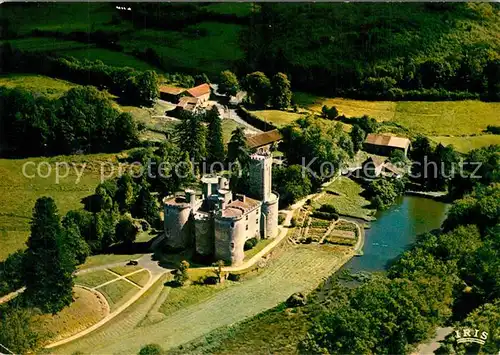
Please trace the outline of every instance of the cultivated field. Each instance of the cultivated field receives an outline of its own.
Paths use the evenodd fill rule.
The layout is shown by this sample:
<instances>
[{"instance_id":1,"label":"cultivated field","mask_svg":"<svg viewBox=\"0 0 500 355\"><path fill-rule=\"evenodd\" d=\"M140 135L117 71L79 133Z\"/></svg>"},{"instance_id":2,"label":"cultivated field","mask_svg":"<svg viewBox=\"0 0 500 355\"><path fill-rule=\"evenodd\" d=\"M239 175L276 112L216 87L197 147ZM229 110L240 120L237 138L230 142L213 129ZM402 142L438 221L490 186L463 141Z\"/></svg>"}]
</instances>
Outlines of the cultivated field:
<instances>
[{"instance_id":1,"label":"cultivated field","mask_svg":"<svg viewBox=\"0 0 500 355\"><path fill-rule=\"evenodd\" d=\"M114 311L131 298L134 294L138 292L140 288L135 286L128 282L124 280L120 279L111 283L98 288L96 289L100 292L105 296L110 306L111 313Z\"/></svg>"},{"instance_id":2,"label":"cultivated field","mask_svg":"<svg viewBox=\"0 0 500 355\"><path fill-rule=\"evenodd\" d=\"M250 111L255 115L261 119L274 125L278 127L282 127L290 124L294 122L300 118L304 116L298 113L290 112L275 110L259 110L257 111Z\"/></svg>"},{"instance_id":3,"label":"cultivated field","mask_svg":"<svg viewBox=\"0 0 500 355\"><path fill-rule=\"evenodd\" d=\"M75 280L75 284L80 285L86 286L92 288L100 285L117 278L117 276L113 274L106 270L98 270L95 271L84 273L76 276Z\"/></svg>"},{"instance_id":4,"label":"cultivated field","mask_svg":"<svg viewBox=\"0 0 500 355\"><path fill-rule=\"evenodd\" d=\"M321 279L329 275L350 257L348 249L338 247L314 246L301 246L288 249L266 269L256 276L227 288L202 301L180 309L153 324L137 327L147 315L161 292L161 288L155 286L128 310L128 318L121 315L100 330L74 342L52 350L58 353L68 354L77 351L88 352L111 353L123 352L136 353L140 347L148 343L157 343L166 349L192 340L217 328L234 323L273 307L294 292L310 290L317 286ZM167 303L171 293L166 293Z\"/></svg>"}]
</instances>

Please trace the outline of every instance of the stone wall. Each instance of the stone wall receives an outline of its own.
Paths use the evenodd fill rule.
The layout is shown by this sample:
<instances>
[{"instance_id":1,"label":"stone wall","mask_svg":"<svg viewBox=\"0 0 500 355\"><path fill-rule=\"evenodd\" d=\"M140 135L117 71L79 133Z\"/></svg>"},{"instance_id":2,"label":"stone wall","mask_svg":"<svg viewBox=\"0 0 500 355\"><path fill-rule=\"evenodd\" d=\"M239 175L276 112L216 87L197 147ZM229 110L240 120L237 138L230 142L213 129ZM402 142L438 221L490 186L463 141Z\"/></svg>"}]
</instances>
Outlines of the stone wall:
<instances>
[{"instance_id":1,"label":"stone wall","mask_svg":"<svg viewBox=\"0 0 500 355\"><path fill-rule=\"evenodd\" d=\"M194 222L195 234L195 238L196 252L201 255L208 256L214 254L214 223L213 219L209 216L206 218L195 218Z\"/></svg>"},{"instance_id":2,"label":"stone wall","mask_svg":"<svg viewBox=\"0 0 500 355\"><path fill-rule=\"evenodd\" d=\"M176 206L164 205L164 217L165 243L170 247L176 249L183 249L192 245L192 235L190 223L191 207L187 204L183 205L178 205Z\"/></svg>"}]
</instances>

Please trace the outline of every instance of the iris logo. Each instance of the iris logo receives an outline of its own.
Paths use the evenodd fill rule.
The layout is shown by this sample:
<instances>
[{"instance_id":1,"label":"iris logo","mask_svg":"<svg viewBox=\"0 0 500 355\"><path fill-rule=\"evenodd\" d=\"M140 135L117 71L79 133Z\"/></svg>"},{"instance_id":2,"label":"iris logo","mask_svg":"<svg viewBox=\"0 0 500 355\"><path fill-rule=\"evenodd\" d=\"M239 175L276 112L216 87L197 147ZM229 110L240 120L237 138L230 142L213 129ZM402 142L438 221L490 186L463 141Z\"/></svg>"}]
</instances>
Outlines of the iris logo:
<instances>
[{"instance_id":1,"label":"iris logo","mask_svg":"<svg viewBox=\"0 0 500 355\"><path fill-rule=\"evenodd\" d=\"M464 328L464 329L459 330L455 330L456 340L457 343L477 343L483 345L484 345L488 337L488 333L485 331L481 331L477 329Z\"/></svg>"}]
</instances>

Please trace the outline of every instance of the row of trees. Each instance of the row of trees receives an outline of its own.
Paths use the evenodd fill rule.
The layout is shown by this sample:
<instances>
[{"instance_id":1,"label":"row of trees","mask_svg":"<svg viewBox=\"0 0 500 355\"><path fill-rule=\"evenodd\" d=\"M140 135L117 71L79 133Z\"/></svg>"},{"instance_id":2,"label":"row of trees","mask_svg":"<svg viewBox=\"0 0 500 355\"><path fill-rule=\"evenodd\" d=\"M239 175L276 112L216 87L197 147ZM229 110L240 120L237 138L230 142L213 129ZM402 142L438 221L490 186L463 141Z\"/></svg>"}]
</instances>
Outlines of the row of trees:
<instances>
[{"instance_id":1,"label":"row of trees","mask_svg":"<svg viewBox=\"0 0 500 355\"><path fill-rule=\"evenodd\" d=\"M278 72L270 79L262 72L254 72L248 74L239 81L235 74L227 70L220 73L219 81L219 91L223 94L234 96L241 89L246 90L248 97L248 101L253 104L260 107L264 107L269 105L274 108L282 110L290 107L292 98L291 83L286 74Z\"/></svg>"},{"instance_id":2,"label":"row of trees","mask_svg":"<svg viewBox=\"0 0 500 355\"><path fill-rule=\"evenodd\" d=\"M3 139L12 155L21 156L53 155L60 154L72 154L78 152L90 153L119 151L136 145L138 141L138 132L136 124L130 114L120 112L114 108L112 103L105 93L98 91L95 87L88 86L73 88L57 100L50 100L43 96L39 97L28 91L21 89L0 88L0 123L3 127Z\"/></svg>"},{"instance_id":3,"label":"row of trees","mask_svg":"<svg viewBox=\"0 0 500 355\"><path fill-rule=\"evenodd\" d=\"M120 97L123 102L129 104L150 106L158 96L158 77L154 71L140 71L127 67L115 67L104 64L101 60L92 61L86 60L80 61L72 57L59 57L41 53L24 52L13 48L8 42L0 46L0 59L2 63L2 72L9 72L36 73L66 80L84 85L93 85L102 90L106 90Z\"/></svg>"}]
</instances>

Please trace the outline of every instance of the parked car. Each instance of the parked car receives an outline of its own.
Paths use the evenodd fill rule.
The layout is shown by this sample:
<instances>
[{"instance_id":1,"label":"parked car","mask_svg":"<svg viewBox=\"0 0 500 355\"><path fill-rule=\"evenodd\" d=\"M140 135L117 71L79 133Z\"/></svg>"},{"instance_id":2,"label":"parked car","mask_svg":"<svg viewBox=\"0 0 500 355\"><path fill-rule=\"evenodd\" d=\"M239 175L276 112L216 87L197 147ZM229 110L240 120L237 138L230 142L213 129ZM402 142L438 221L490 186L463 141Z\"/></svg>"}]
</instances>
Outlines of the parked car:
<instances>
[{"instance_id":1,"label":"parked car","mask_svg":"<svg viewBox=\"0 0 500 355\"><path fill-rule=\"evenodd\" d=\"M130 260L126 265L134 266L138 265L138 261L134 260Z\"/></svg>"}]
</instances>

